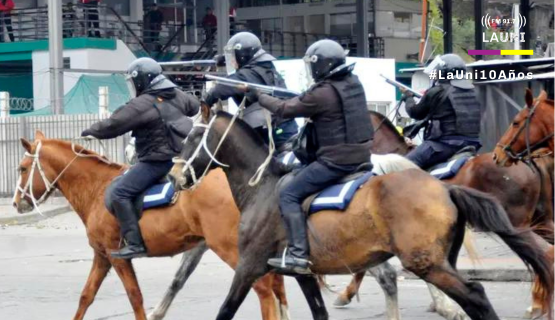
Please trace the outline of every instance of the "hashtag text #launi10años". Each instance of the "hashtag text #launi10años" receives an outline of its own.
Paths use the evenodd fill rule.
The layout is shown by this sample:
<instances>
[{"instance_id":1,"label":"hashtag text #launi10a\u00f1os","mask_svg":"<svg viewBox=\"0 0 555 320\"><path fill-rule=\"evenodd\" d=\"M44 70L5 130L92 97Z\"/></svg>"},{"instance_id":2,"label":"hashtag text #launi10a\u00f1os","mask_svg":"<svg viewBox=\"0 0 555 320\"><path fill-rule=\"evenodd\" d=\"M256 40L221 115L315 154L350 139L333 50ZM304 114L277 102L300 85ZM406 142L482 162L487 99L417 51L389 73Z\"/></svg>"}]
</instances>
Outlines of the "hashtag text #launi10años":
<instances>
[{"instance_id":1,"label":"hashtag text #launi10a\u00f1os","mask_svg":"<svg viewBox=\"0 0 555 320\"><path fill-rule=\"evenodd\" d=\"M532 79L534 73L528 72L529 73L511 71L507 71L501 70L502 71L492 70L488 71L484 70L480 70L468 71L458 70L454 72L444 72L440 70L435 75L434 79L441 80L463 80L461 79L470 80L494 80L517 79Z\"/></svg>"}]
</instances>

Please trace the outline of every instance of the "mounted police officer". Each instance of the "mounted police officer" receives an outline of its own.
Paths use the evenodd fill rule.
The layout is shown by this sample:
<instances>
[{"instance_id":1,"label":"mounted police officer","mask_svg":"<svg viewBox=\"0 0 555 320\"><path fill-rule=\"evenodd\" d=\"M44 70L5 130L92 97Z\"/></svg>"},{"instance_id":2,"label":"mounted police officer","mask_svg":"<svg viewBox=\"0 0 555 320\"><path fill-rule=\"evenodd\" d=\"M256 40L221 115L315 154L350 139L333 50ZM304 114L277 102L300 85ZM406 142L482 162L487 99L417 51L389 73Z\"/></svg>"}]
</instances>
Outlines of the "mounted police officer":
<instances>
[{"instance_id":1,"label":"mounted police officer","mask_svg":"<svg viewBox=\"0 0 555 320\"><path fill-rule=\"evenodd\" d=\"M279 205L288 235L288 250L284 258L273 258L268 261L269 265L283 271L304 274L309 273L309 250L306 221L306 217L302 210L301 205L304 199L354 172L361 164L369 162L371 140L373 136L373 129L368 114L364 89L357 76L352 73L353 65L346 65L346 52L339 44L331 40L320 40L309 47L304 58L308 72L316 82L309 90L299 97L288 100L282 100L263 94L258 95L259 104L281 118L310 117L314 128L316 145L314 158L316 159L298 172L290 183L281 190L279 196Z\"/></svg>"},{"instance_id":2,"label":"mounted police officer","mask_svg":"<svg viewBox=\"0 0 555 320\"><path fill-rule=\"evenodd\" d=\"M161 66L155 61L149 58L140 58L131 63L127 72L129 77L136 92L136 97L115 111L110 118L93 124L90 128L82 132L82 136L92 136L99 139L109 139L117 137L131 131L135 140L138 162L133 166L120 178L114 182L111 194L106 194L107 200L111 199L110 206L120 225L121 234L125 241L125 247L111 253L112 257L126 259L146 256L147 252L141 234L138 223L139 212L136 212L134 200L148 188L167 175L173 165L171 159L179 153L180 143L175 141L175 133L170 132L169 123L172 122L172 127L179 125L184 136L192 127L192 120L186 117L198 114L199 103L195 98L180 91L177 86L163 75Z\"/></svg>"},{"instance_id":3,"label":"mounted police officer","mask_svg":"<svg viewBox=\"0 0 555 320\"><path fill-rule=\"evenodd\" d=\"M423 169L427 169L435 165L446 161L456 153L467 146L472 146L478 149L482 146L479 139L480 129L481 108L472 82L462 77L457 77L456 73L466 73L466 66L462 58L455 54L447 54L435 59L424 72L429 73L436 69L439 80L424 95L417 104L409 91L402 90L404 95L406 110L409 116L417 120L421 120L425 125L424 142L406 156L407 158Z\"/></svg>"},{"instance_id":4,"label":"mounted police officer","mask_svg":"<svg viewBox=\"0 0 555 320\"><path fill-rule=\"evenodd\" d=\"M286 88L284 81L275 68L272 61L276 60L273 56L265 52L262 48L260 40L254 34L247 32L241 32L234 35L228 42L225 48L225 52L226 66L230 74L227 78L251 83ZM268 142L268 135L264 113L257 100L257 96L247 94L246 108L243 113L243 120L258 132L267 144ZM226 100L231 97L238 106L245 96L245 92L239 88L232 87L218 84L205 96L205 101L210 107L219 100ZM298 133L298 127L294 119L274 119L275 127L273 134L274 139L278 153L282 152L281 148L287 140Z\"/></svg>"}]
</instances>

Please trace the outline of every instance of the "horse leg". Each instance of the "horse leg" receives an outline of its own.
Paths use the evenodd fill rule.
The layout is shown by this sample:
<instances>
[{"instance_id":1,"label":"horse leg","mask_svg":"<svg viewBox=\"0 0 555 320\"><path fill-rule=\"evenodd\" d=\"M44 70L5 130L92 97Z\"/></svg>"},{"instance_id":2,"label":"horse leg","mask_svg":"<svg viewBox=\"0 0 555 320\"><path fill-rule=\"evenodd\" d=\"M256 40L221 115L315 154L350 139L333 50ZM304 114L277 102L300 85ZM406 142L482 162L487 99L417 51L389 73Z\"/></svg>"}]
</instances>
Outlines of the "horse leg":
<instances>
[{"instance_id":1,"label":"horse leg","mask_svg":"<svg viewBox=\"0 0 555 320\"><path fill-rule=\"evenodd\" d=\"M231 320L234 316L256 280L266 274L267 270L264 263L257 263L257 261L253 261L241 260L237 265L231 287L225 300L219 311L216 320Z\"/></svg>"},{"instance_id":2,"label":"horse leg","mask_svg":"<svg viewBox=\"0 0 555 320\"><path fill-rule=\"evenodd\" d=\"M146 320L146 316L143 304L143 299L142 295L136 276L134 269L130 260L116 259L112 259L111 262L119 277L123 284L133 309L136 320Z\"/></svg>"},{"instance_id":3,"label":"horse leg","mask_svg":"<svg viewBox=\"0 0 555 320\"><path fill-rule=\"evenodd\" d=\"M308 303L312 313L314 320L327 320L329 316L328 315L317 279L313 276L296 276L295 278L300 286L303 293Z\"/></svg>"},{"instance_id":4,"label":"horse leg","mask_svg":"<svg viewBox=\"0 0 555 320\"><path fill-rule=\"evenodd\" d=\"M390 320L399 320L400 318L398 301L397 278L397 273L393 267L387 262L385 262L375 267L370 269L369 271L377 280L386 297L387 318Z\"/></svg>"},{"instance_id":5,"label":"horse leg","mask_svg":"<svg viewBox=\"0 0 555 320\"><path fill-rule=\"evenodd\" d=\"M340 308L345 306L351 303L352 299L357 293L364 278L366 272L359 272L354 275L350 283L344 290L336 299L333 304L336 307Z\"/></svg>"},{"instance_id":6,"label":"horse leg","mask_svg":"<svg viewBox=\"0 0 555 320\"><path fill-rule=\"evenodd\" d=\"M274 278L274 274L268 273L258 280L253 284L253 288L259 298L261 306L262 315L262 319L267 320L278 320L282 319L281 310L279 304L280 303L277 297L274 293L274 288L273 284Z\"/></svg>"},{"instance_id":7,"label":"horse leg","mask_svg":"<svg viewBox=\"0 0 555 320\"><path fill-rule=\"evenodd\" d=\"M179 267L170 286L167 290L162 300L148 316L148 320L160 320L164 318L171 304L178 293L183 287L190 276L195 270L203 255L208 249L204 241L199 243L196 247L184 253L182 258L180 267Z\"/></svg>"},{"instance_id":8,"label":"horse leg","mask_svg":"<svg viewBox=\"0 0 555 320\"><path fill-rule=\"evenodd\" d=\"M415 269L409 267L409 270L417 275L427 282L434 285L445 293L459 304L470 318L474 320L482 319L493 320L498 320L499 318L493 309L486 295L482 285L476 282L467 282L460 277L453 268L446 263L439 265L434 265L423 269L419 268Z\"/></svg>"},{"instance_id":9,"label":"horse leg","mask_svg":"<svg viewBox=\"0 0 555 320\"><path fill-rule=\"evenodd\" d=\"M92 267L87 281L81 295L78 309L74 317L74 320L82 320L88 308L92 303L102 283L111 267L110 261L96 252L95 251Z\"/></svg>"},{"instance_id":10,"label":"horse leg","mask_svg":"<svg viewBox=\"0 0 555 320\"><path fill-rule=\"evenodd\" d=\"M280 304L280 310L281 320L289 320L290 316L288 308L288 303L285 291L284 279L283 275L273 274L273 291L278 300Z\"/></svg>"}]
</instances>

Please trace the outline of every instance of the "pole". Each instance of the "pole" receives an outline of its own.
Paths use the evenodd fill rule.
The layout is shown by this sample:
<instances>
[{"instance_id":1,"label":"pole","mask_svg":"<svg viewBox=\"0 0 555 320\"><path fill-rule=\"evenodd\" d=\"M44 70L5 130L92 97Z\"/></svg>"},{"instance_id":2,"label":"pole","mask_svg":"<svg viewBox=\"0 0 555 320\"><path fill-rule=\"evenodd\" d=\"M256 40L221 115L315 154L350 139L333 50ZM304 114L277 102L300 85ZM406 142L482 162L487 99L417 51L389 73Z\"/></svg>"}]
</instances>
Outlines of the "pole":
<instances>
[{"instance_id":1,"label":"pole","mask_svg":"<svg viewBox=\"0 0 555 320\"><path fill-rule=\"evenodd\" d=\"M424 55L425 44L427 31L427 0L423 0L422 2L422 6L421 27L421 36L419 50L419 59L420 63L422 63ZM478 1L480 0L476 0L474 1Z\"/></svg>"},{"instance_id":2,"label":"pole","mask_svg":"<svg viewBox=\"0 0 555 320\"><path fill-rule=\"evenodd\" d=\"M100 88L99 86L99 115L100 119L106 118L108 114L109 96L109 87L105 86L101 86Z\"/></svg>"},{"instance_id":3,"label":"pole","mask_svg":"<svg viewBox=\"0 0 555 320\"><path fill-rule=\"evenodd\" d=\"M229 39L230 32L229 19L229 0L214 1L215 6L215 10L217 21L217 32L216 36L217 40L217 48L218 52L222 53Z\"/></svg>"},{"instance_id":4,"label":"pole","mask_svg":"<svg viewBox=\"0 0 555 320\"><path fill-rule=\"evenodd\" d=\"M10 105L10 96L9 92L0 92L0 119L5 119L9 117Z\"/></svg>"},{"instance_id":5,"label":"pole","mask_svg":"<svg viewBox=\"0 0 555 320\"><path fill-rule=\"evenodd\" d=\"M50 69L50 103L54 114L63 114L63 96L64 92L63 87L63 55L62 32L62 0L48 0L49 36L49 47Z\"/></svg>"},{"instance_id":6,"label":"pole","mask_svg":"<svg viewBox=\"0 0 555 320\"><path fill-rule=\"evenodd\" d=\"M483 1L488 1L486 0L474 0L474 11L475 33L475 50L483 50L483 42L482 38L484 29L482 23L482 18L484 15L484 5ZM483 59L483 55L477 55L475 59L477 61Z\"/></svg>"},{"instance_id":7,"label":"pole","mask_svg":"<svg viewBox=\"0 0 555 320\"><path fill-rule=\"evenodd\" d=\"M514 30L513 31L515 35L519 35L519 40L513 42L514 50L519 50L520 48L520 25L519 27L520 21L520 7L518 4L514 4L513 7L513 26ZM520 60L520 55L515 55L513 60Z\"/></svg>"},{"instance_id":8,"label":"pole","mask_svg":"<svg viewBox=\"0 0 555 320\"><path fill-rule=\"evenodd\" d=\"M368 38L369 34L368 29L368 22L369 0L356 0L356 10L357 32L357 56L362 57L369 57L369 45Z\"/></svg>"},{"instance_id":9,"label":"pole","mask_svg":"<svg viewBox=\"0 0 555 320\"><path fill-rule=\"evenodd\" d=\"M522 16L526 19L526 23L523 27L524 37L523 50L527 50L531 49L531 41L530 20L530 0L521 0L520 9L521 16ZM524 58L527 58L531 56L529 56L524 56ZM519 19L520 21L520 16Z\"/></svg>"},{"instance_id":10,"label":"pole","mask_svg":"<svg viewBox=\"0 0 555 320\"><path fill-rule=\"evenodd\" d=\"M445 33L444 38L444 54L451 53L453 52L453 44L452 21L452 0L443 0L443 28Z\"/></svg>"}]
</instances>

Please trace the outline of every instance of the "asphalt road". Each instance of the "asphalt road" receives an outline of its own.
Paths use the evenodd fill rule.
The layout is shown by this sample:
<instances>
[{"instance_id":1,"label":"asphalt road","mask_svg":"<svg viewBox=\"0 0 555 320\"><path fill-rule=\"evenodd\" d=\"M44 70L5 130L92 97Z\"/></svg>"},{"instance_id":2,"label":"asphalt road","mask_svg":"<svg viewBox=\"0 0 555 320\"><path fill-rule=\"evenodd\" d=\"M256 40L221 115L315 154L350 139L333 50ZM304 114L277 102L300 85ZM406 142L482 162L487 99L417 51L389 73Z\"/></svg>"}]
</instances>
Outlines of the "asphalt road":
<instances>
[{"instance_id":1,"label":"asphalt road","mask_svg":"<svg viewBox=\"0 0 555 320\"><path fill-rule=\"evenodd\" d=\"M90 269L92 254L87 242L83 226L75 214L69 213L28 226L0 227L0 319L21 320L47 320L72 319L78 303L80 293ZM168 313L167 319L214 319L231 283L233 271L212 253L208 252ZM146 306L149 310L156 305L168 286L180 261L180 255L173 258L138 259L135 263ZM360 302L355 302L345 309L334 309L331 305L336 296L332 293L324 293L331 319L385 319L384 298L374 279L367 277L360 292ZM124 290L116 274L112 272L105 281L85 319L134 319ZM492 282L484 284L494 307L503 319L521 319L525 309L530 301L530 284L517 282ZM442 319L426 311L431 300L426 287L422 281L400 279L399 284L401 314L404 319ZM286 285L292 319L310 319L310 312L295 281L287 278ZM260 319L259 305L255 294L251 291L235 319ZM327 279L337 291L342 289L351 278L347 276L332 276Z\"/></svg>"}]
</instances>

